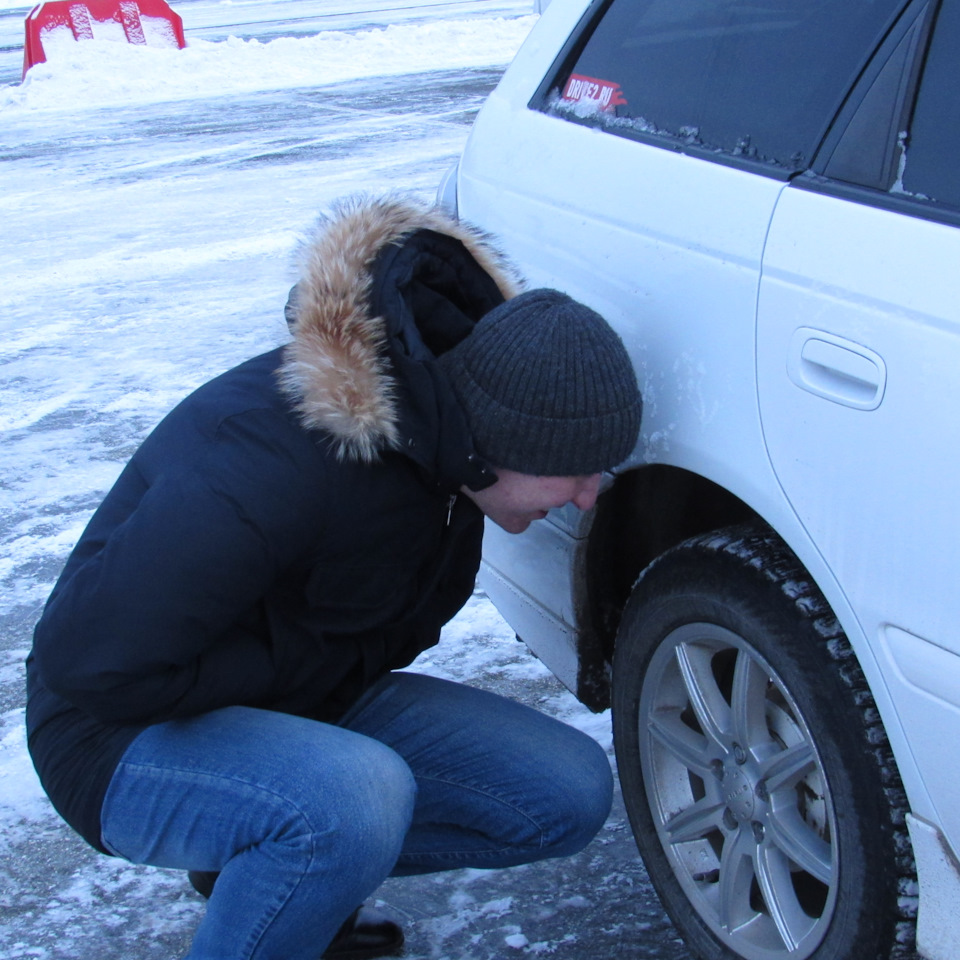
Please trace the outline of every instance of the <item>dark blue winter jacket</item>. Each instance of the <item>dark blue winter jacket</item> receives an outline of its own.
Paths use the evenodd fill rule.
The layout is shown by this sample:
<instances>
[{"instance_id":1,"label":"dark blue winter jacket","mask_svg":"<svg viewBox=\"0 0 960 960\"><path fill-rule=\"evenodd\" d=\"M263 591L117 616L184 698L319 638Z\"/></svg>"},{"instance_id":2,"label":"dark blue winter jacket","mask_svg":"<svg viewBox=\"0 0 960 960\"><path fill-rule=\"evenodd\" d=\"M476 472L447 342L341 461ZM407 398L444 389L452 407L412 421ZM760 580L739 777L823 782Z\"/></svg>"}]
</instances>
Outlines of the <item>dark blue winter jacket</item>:
<instances>
[{"instance_id":1,"label":"dark blue winter jacket","mask_svg":"<svg viewBox=\"0 0 960 960\"><path fill-rule=\"evenodd\" d=\"M38 623L27 671L29 748L45 789L65 820L100 850L100 806L115 767L133 737L150 725L239 703L333 722L384 672L406 665L438 639L440 627L468 600L479 561L482 517L470 500L455 496L464 484L479 490L495 478L473 451L462 413L434 357L467 335L475 321L512 292L510 279L486 243L433 210L390 200L348 202L322 223L305 253L303 274L290 305L294 340L287 347L254 358L201 387L172 411L143 443L98 509L69 559Z\"/></svg>"}]
</instances>

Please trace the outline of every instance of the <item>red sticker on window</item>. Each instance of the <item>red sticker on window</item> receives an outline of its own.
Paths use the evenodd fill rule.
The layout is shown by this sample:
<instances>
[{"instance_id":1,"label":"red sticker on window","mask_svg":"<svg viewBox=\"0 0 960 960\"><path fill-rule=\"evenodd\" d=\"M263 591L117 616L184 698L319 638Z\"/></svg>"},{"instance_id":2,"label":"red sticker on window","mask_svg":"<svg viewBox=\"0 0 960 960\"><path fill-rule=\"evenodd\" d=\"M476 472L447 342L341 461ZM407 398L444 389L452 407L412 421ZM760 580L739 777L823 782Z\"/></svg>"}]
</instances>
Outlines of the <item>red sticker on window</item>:
<instances>
[{"instance_id":1,"label":"red sticker on window","mask_svg":"<svg viewBox=\"0 0 960 960\"><path fill-rule=\"evenodd\" d=\"M614 107L628 104L618 83L575 74L571 74L567 82L562 95L562 99L574 102L594 102L602 111L612 111Z\"/></svg>"}]
</instances>

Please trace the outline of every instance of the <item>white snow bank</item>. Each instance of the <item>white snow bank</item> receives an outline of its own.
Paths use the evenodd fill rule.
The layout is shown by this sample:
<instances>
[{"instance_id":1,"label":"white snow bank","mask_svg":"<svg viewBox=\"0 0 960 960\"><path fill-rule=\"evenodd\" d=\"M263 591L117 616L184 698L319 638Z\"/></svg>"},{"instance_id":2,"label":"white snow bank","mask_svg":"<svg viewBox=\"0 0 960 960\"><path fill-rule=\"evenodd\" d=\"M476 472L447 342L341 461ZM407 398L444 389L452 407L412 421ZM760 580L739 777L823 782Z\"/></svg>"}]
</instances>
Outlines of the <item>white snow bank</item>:
<instances>
[{"instance_id":1,"label":"white snow bank","mask_svg":"<svg viewBox=\"0 0 960 960\"><path fill-rule=\"evenodd\" d=\"M484 18L397 25L354 33L329 31L307 38L280 38L264 43L232 37L223 42L193 40L182 50L133 45L101 38L82 42L52 34L45 50L49 60L32 68L21 86L0 90L0 112L80 108L189 99L225 92L232 94L258 90L316 86L369 77L508 64L537 18L533 15L514 18Z\"/></svg>"}]
</instances>

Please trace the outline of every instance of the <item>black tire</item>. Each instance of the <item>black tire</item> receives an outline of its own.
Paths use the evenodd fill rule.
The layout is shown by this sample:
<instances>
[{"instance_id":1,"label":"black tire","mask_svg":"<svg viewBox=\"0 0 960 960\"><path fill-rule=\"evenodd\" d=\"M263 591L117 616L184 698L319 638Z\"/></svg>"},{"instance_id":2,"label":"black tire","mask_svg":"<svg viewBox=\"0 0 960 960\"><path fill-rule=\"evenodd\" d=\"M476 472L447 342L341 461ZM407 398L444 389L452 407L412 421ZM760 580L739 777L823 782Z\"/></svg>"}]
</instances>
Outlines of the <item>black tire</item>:
<instances>
[{"instance_id":1,"label":"black tire","mask_svg":"<svg viewBox=\"0 0 960 960\"><path fill-rule=\"evenodd\" d=\"M661 556L642 575L625 610L618 635L613 672L613 726L620 781L637 845L660 899L694 956L707 960L879 960L913 956L914 868L904 821L905 800L886 737L857 661L824 599L791 552L767 529L740 527L691 539Z\"/></svg>"}]
</instances>

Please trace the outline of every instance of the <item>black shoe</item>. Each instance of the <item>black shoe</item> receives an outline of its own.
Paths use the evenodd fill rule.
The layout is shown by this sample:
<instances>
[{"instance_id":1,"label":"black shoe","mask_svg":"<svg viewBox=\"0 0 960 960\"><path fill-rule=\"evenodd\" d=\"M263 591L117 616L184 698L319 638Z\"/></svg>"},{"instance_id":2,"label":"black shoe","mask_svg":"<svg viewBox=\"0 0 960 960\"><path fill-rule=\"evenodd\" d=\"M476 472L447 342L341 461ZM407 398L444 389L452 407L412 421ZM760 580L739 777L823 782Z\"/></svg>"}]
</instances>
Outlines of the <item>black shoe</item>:
<instances>
[{"instance_id":1,"label":"black shoe","mask_svg":"<svg viewBox=\"0 0 960 960\"><path fill-rule=\"evenodd\" d=\"M344 923L322 956L326 960L372 960L377 957L399 955L402 951L404 936L402 928L377 909L362 904ZM205 898L210 897L219 873L211 871L188 871L188 878L195 891Z\"/></svg>"},{"instance_id":2,"label":"black shoe","mask_svg":"<svg viewBox=\"0 0 960 960\"><path fill-rule=\"evenodd\" d=\"M371 960L378 957L399 955L402 951L404 936L402 928L377 909L367 905L361 905L344 923L322 956L326 960Z\"/></svg>"},{"instance_id":3,"label":"black shoe","mask_svg":"<svg viewBox=\"0 0 960 960\"><path fill-rule=\"evenodd\" d=\"M206 899L210 898L216 881L220 872L212 871L188 871L188 878L191 885L197 893Z\"/></svg>"}]
</instances>

